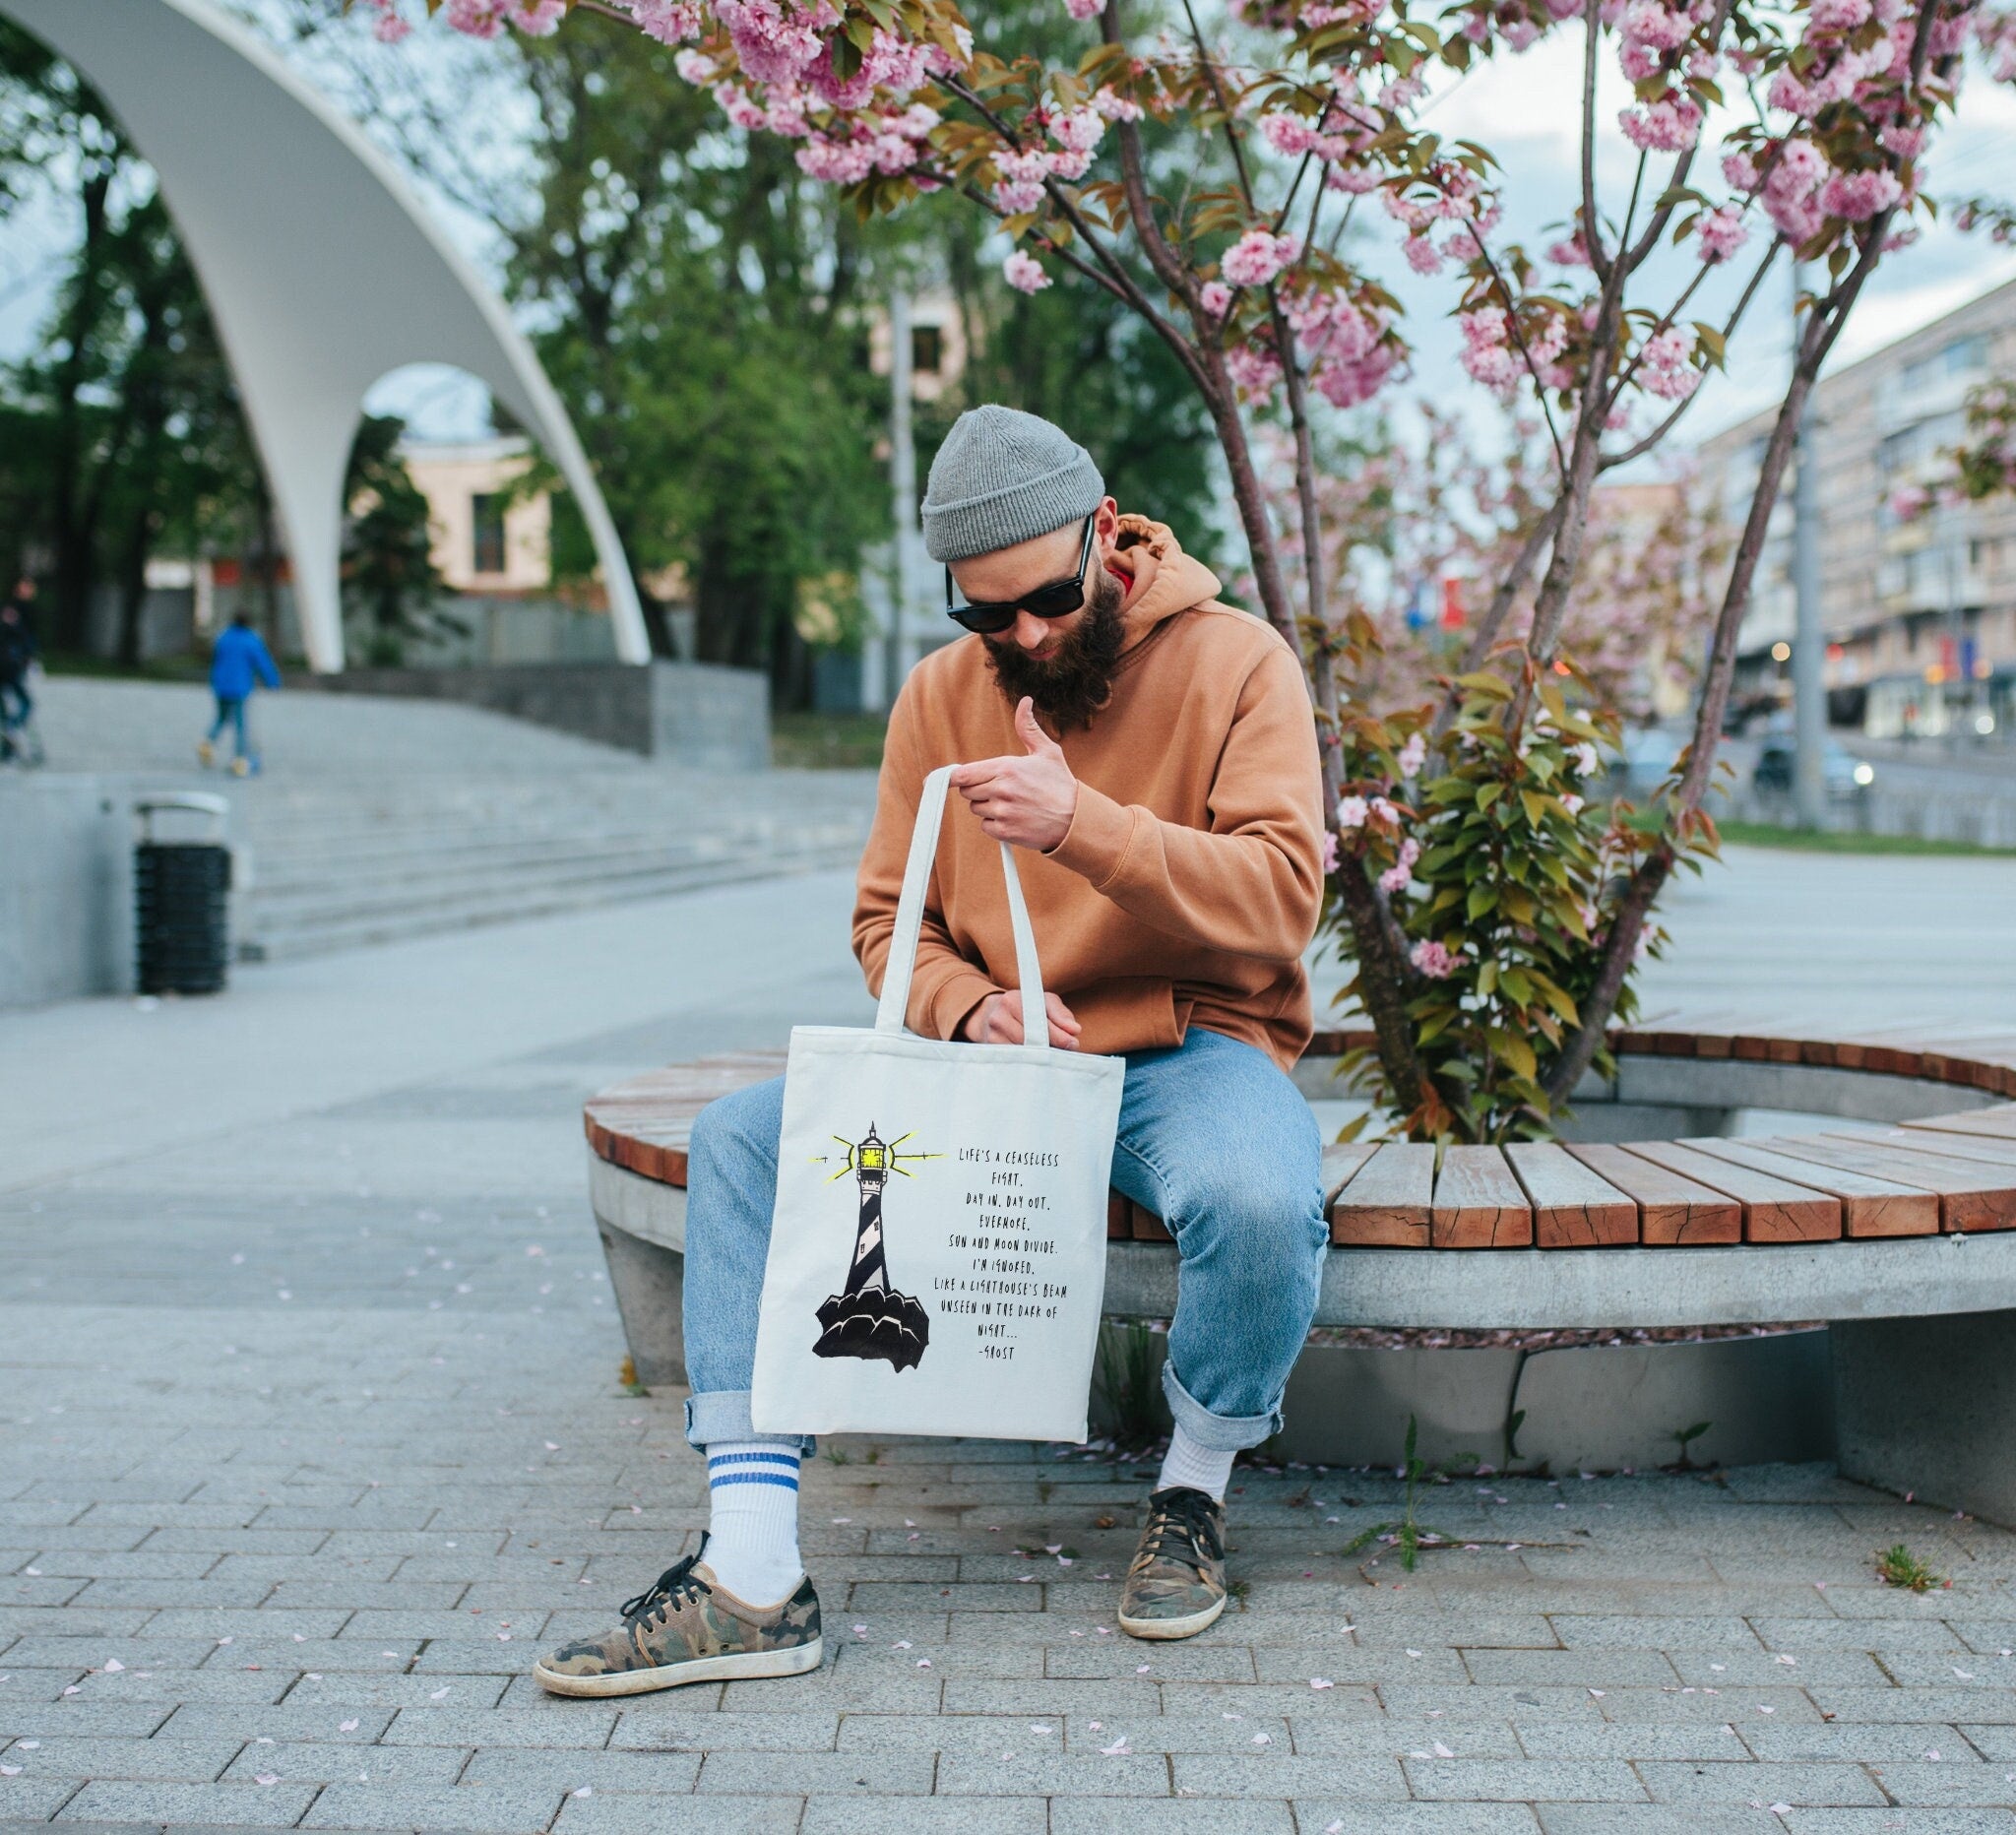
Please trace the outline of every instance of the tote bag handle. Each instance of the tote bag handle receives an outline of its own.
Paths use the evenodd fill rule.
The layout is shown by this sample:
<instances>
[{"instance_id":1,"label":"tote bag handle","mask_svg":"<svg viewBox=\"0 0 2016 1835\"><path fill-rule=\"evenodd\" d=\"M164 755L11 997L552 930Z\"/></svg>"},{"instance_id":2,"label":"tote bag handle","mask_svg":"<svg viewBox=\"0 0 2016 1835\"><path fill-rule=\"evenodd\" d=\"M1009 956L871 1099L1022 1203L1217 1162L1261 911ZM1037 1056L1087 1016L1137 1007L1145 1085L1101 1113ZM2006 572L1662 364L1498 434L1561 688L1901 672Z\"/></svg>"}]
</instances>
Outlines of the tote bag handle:
<instances>
[{"instance_id":1,"label":"tote bag handle","mask_svg":"<svg viewBox=\"0 0 2016 1835\"><path fill-rule=\"evenodd\" d=\"M931 772L924 782L911 844L877 1015L876 1031L901 1035L905 1026L925 903L954 766L945 766ZM1043 990L1033 932L1010 845L1002 841L1000 848L1016 952L1026 1044L1048 1048L1050 1041Z\"/></svg>"}]
</instances>

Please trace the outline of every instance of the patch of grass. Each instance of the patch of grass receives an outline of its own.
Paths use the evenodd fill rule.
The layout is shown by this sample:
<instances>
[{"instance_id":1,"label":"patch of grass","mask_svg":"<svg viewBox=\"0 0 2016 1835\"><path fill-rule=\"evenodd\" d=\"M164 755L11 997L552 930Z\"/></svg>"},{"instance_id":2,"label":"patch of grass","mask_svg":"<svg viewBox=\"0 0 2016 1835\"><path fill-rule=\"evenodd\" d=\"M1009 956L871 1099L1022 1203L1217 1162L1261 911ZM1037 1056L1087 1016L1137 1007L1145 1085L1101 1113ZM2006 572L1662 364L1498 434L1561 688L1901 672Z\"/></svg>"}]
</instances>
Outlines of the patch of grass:
<instances>
[{"instance_id":1,"label":"patch of grass","mask_svg":"<svg viewBox=\"0 0 2016 1835\"><path fill-rule=\"evenodd\" d=\"M43 665L49 675L159 682L201 681L207 678L208 666L206 660L193 655L150 660L130 667L113 660L83 653L51 652L43 655Z\"/></svg>"},{"instance_id":2,"label":"patch of grass","mask_svg":"<svg viewBox=\"0 0 2016 1835\"><path fill-rule=\"evenodd\" d=\"M1730 844L1842 854L1937 855L1973 855L1994 857L2016 857L2016 849L1989 847L1957 840L1937 840L1919 837L1814 830L1740 821L1724 821L1718 824L1722 839Z\"/></svg>"},{"instance_id":3,"label":"patch of grass","mask_svg":"<svg viewBox=\"0 0 2016 1835\"><path fill-rule=\"evenodd\" d=\"M821 769L876 769L881 764L887 718L877 713L844 714L795 712L772 716L772 761L779 768Z\"/></svg>"},{"instance_id":4,"label":"patch of grass","mask_svg":"<svg viewBox=\"0 0 2016 1835\"><path fill-rule=\"evenodd\" d=\"M1875 1556L1875 1567L1878 1577L1888 1586L1922 1594L1933 1588L1950 1586L1950 1581L1935 1573L1927 1564L1912 1553L1906 1545L1900 1543Z\"/></svg>"}]
</instances>

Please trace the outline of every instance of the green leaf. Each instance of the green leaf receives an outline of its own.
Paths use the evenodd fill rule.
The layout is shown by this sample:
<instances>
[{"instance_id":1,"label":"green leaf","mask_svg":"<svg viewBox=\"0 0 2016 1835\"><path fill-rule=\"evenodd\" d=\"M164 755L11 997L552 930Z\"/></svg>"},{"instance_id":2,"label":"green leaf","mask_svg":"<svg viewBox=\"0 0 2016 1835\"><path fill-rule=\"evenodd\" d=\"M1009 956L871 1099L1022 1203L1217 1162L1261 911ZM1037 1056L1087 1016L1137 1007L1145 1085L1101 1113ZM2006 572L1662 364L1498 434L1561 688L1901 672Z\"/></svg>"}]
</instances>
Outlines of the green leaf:
<instances>
[{"instance_id":1,"label":"green leaf","mask_svg":"<svg viewBox=\"0 0 2016 1835\"><path fill-rule=\"evenodd\" d=\"M1466 902L1467 918L1473 922L1486 913L1495 909L1498 902L1497 890L1489 884L1480 883L1471 887Z\"/></svg>"},{"instance_id":2,"label":"green leaf","mask_svg":"<svg viewBox=\"0 0 2016 1835\"><path fill-rule=\"evenodd\" d=\"M1532 1080L1537 1074L1537 1058L1531 1046L1522 1039L1502 1028L1489 1028L1487 1036L1492 1046L1500 1058L1521 1076Z\"/></svg>"}]
</instances>

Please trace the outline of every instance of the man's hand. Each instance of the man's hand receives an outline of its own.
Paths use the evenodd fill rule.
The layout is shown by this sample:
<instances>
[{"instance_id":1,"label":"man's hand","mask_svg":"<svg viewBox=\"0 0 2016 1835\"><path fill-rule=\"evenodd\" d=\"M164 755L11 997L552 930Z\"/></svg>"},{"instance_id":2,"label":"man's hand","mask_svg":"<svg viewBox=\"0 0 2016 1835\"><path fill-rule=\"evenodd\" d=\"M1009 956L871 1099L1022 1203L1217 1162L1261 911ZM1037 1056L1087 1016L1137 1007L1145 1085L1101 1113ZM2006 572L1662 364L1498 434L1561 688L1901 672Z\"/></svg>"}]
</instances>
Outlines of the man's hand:
<instances>
[{"instance_id":1,"label":"man's hand","mask_svg":"<svg viewBox=\"0 0 2016 1835\"><path fill-rule=\"evenodd\" d=\"M962 1030L968 1042L990 1044L1020 1044L1025 1043L1021 991L1009 990L988 995L968 1017ZM1046 993L1044 999L1051 1044L1055 1048L1078 1049L1081 1029L1078 1021L1055 993Z\"/></svg>"},{"instance_id":2,"label":"man's hand","mask_svg":"<svg viewBox=\"0 0 2016 1835\"><path fill-rule=\"evenodd\" d=\"M1027 750L1025 757L1003 756L957 767L951 779L976 814L987 836L1038 852L1047 852L1063 841L1074 816L1078 788L1060 747L1038 724L1031 699L1025 696L1017 706L1014 725Z\"/></svg>"}]
</instances>

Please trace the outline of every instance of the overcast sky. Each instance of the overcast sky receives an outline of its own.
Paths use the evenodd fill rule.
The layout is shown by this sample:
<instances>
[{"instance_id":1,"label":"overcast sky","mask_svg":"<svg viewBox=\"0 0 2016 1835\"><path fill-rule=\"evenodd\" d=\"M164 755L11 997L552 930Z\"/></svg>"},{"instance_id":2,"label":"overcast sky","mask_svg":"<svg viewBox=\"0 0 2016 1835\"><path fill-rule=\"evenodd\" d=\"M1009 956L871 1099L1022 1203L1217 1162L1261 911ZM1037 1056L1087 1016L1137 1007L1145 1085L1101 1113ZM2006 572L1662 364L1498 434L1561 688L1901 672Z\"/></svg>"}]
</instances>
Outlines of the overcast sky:
<instances>
[{"instance_id":1,"label":"overcast sky","mask_svg":"<svg viewBox=\"0 0 2016 1835\"><path fill-rule=\"evenodd\" d=\"M1493 239L1543 246L1576 195L1579 38L1564 33L1523 56L1498 59L1458 80L1447 75L1428 108L1427 123L1445 136L1475 139L1496 152L1505 171L1506 221ZM2016 252L1939 224L1915 246L1888 257L1865 293L1833 360L1838 367L2016 276ZM17 214L0 232L0 355L19 355L30 348L48 312L52 281L74 227L74 212L67 200L45 197ZM1368 212L1370 234L1356 245L1408 306L1408 326L1418 349L1413 390L1444 405L1480 404L1480 393L1456 365L1451 278L1422 279L1405 269L1384 213ZM1708 381L1685 428L1697 440L1770 404L1786 373L1790 283L1781 264L1731 350L1729 374ZM2016 169L2016 94L1990 86L1977 71L1961 102L1961 122L1937 148L1932 189L1945 199L1993 188L2002 172ZM432 370L382 387L372 405L408 412L418 432L452 438L480 427L484 396L477 385ZM463 80L471 58L490 55L436 29L374 55L417 60L417 69L448 85ZM1611 131L1605 138L1598 178L1607 209L1627 193L1635 154ZM480 225L437 197L431 200L452 233L483 267L494 269L497 250ZM1741 280L1733 263L1696 297L1697 316L1714 321L1726 311ZM1682 249L1668 257L1647 301L1659 304L1693 272L1692 256ZM288 56L341 100L345 92L330 63L288 46ZM1609 124L1630 96L1612 67L1600 103L1600 118ZM240 0L248 12L285 0Z\"/></svg>"}]
</instances>

